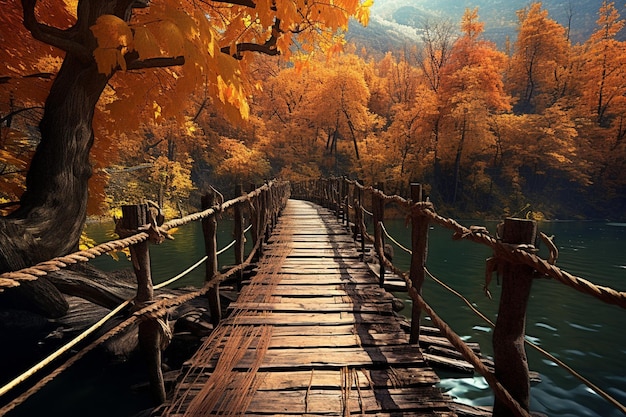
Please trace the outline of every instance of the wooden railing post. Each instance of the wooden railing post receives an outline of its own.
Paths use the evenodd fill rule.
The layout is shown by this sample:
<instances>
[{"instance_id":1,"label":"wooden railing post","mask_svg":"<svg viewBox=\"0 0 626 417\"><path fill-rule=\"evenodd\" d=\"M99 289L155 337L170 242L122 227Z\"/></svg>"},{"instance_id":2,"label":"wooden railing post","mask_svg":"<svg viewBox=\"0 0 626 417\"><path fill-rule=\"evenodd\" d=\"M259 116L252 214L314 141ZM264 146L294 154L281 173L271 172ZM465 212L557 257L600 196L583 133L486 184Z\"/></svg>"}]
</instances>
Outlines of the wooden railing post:
<instances>
[{"instance_id":1,"label":"wooden railing post","mask_svg":"<svg viewBox=\"0 0 626 417\"><path fill-rule=\"evenodd\" d=\"M235 240L234 251L235 265L241 265L244 261L245 245L244 222L243 203L239 203L234 206L234 238ZM244 194L243 185L239 184L236 188L236 193L239 197ZM243 269L238 274L238 282L241 282L243 275Z\"/></svg>"},{"instance_id":2,"label":"wooden railing post","mask_svg":"<svg viewBox=\"0 0 626 417\"><path fill-rule=\"evenodd\" d=\"M384 285L385 272L384 259L384 236L382 228L383 228L385 203L383 196L378 193L374 192L372 194L372 201L373 209L372 211L374 219L374 244L375 252L379 258L379 264L380 268L379 273L379 283L382 288ZM380 193L384 193L384 183L379 183L376 187Z\"/></svg>"},{"instance_id":3,"label":"wooden railing post","mask_svg":"<svg viewBox=\"0 0 626 417\"><path fill-rule=\"evenodd\" d=\"M157 319L147 319L140 322L138 329L138 338L140 350L145 358L148 369L151 393L154 401L159 404L163 403L166 398L161 365L161 329ZM153 301L153 285L151 275L149 248L148 240L129 246L133 267L137 280L136 309L140 309ZM127 231L138 231L139 227L149 224L150 220L147 204L139 205L126 205L122 207L121 228Z\"/></svg>"},{"instance_id":4,"label":"wooden railing post","mask_svg":"<svg viewBox=\"0 0 626 417\"><path fill-rule=\"evenodd\" d=\"M364 198L364 190L360 187L358 187L358 197L359 223L358 228L361 234L361 242L360 240L361 248L361 260L365 260L365 236L366 232L365 219L365 214L363 210Z\"/></svg>"},{"instance_id":5,"label":"wooden railing post","mask_svg":"<svg viewBox=\"0 0 626 417\"><path fill-rule=\"evenodd\" d=\"M533 278L533 268L529 266L504 263L502 275L502 288L496 325L493 335L493 339L495 370L495 376L525 410L529 410L530 389L529 372L524 343L526 311ZM534 244L537 233L537 227L536 222L531 220L506 218L502 231L502 239L503 243L520 244ZM496 398L493 411L493 417L507 417L517 415L502 402Z\"/></svg>"},{"instance_id":6,"label":"wooden railing post","mask_svg":"<svg viewBox=\"0 0 626 417\"><path fill-rule=\"evenodd\" d=\"M335 209L337 220L341 221L342 212L343 190L343 182L341 177L337 177L333 179L334 184L335 196Z\"/></svg>"},{"instance_id":7,"label":"wooden railing post","mask_svg":"<svg viewBox=\"0 0 626 417\"><path fill-rule=\"evenodd\" d=\"M217 225L216 214L207 218L202 219L202 225L205 243L205 253L207 257L206 266L205 281L209 281L214 278L218 271L217 248L216 231L217 233ZM211 322L212 324L217 325L221 319L221 305L219 295L219 283L211 286L207 294L208 298ZM206 210L216 205L216 194L211 190L204 195L201 200L202 210Z\"/></svg>"},{"instance_id":8,"label":"wooden railing post","mask_svg":"<svg viewBox=\"0 0 626 417\"><path fill-rule=\"evenodd\" d=\"M350 196L350 183L346 177L344 177L343 180L345 187L345 200L344 219L346 227L350 228L350 200L349 202Z\"/></svg>"},{"instance_id":9,"label":"wooden railing post","mask_svg":"<svg viewBox=\"0 0 626 417\"><path fill-rule=\"evenodd\" d=\"M422 295L422 287L425 277L425 271L424 271L427 255L428 235L429 219L420 212L414 210L411 214L411 224L412 228L411 235L411 239L412 251L410 269L410 279L413 287ZM420 329L421 309L418 304L414 302L412 306L411 331L409 343L414 344L419 344ZM412 205L421 202L423 198L421 184L413 183L410 186Z\"/></svg>"},{"instance_id":10,"label":"wooden railing post","mask_svg":"<svg viewBox=\"0 0 626 417\"><path fill-rule=\"evenodd\" d=\"M269 218L270 206L270 190L266 188L262 191L261 198L262 203L261 224L263 229L261 230L263 242L268 242L270 235L270 228L271 226Z\"/></svg>"}]
</instances>

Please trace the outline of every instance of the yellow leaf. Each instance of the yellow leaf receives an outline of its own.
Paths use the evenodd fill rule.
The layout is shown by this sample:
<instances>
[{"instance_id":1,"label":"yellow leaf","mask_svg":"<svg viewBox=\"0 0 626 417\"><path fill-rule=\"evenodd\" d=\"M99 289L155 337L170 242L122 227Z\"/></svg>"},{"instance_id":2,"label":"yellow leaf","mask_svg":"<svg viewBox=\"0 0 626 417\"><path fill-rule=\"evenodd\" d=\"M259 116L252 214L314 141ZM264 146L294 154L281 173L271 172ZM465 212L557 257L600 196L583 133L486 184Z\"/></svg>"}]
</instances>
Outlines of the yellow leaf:
<instances>
[{"instance_id":1,"label":"yellow leaf","mask_svg":"<svg viewBox=\"0 0 626 417\"><path fill-rule=\"evenodd\" d=\"M180 29L172 21L162 21L155 25L154 26L153 34L162 46L165 53L171 56L178 56L183 55L185 42L184 37Z\"/></svg>"},{"instance_id":2,"label":"yellow leaf","mask_svg":"<svg viewBox=\"0 0 626 417\"><path fill-rule=\"evenodd\" d=\"M139 58L142 59L152 58L161 56L161 51L156 39L150 30L145 27L136 27L134 34L134 45L135 49L139 55Z\"/></svg>"},{"instance_id":3,"label":"yellow leaf","mask_svg":"<svg viewBox=\"0 0 626 417\"><path fill-rule=\"evenodd\" d=\"M100 73L110 75L118 66L118 55L121 52L116 49L110 48L96 48L93 53L94 59L95 59ZM122 61L124 61L123 58L122 56Z\"/></svg>"},{"instance_id":4,"label":"yellow leaf","mask_svg":"<svg viewBox=\"0 0 626 417\"><path fill-rule=\"evenodd\" d=\"M133 36L131 30L125 21L113 15L102 15L97 19L95 24L90 28L97 40L99 48L132 48L132 42Z\"/></svg>"},{"instance_id":5,"label":"yellow leaf","mask_svg":"<svg viewBox=\"0 0 626 417\"><path fill-rule=\"evenodd\" d=\"M153 102L154 118L155 120L159 120L161 116L162 112L162 108L161 107L157 102Z\"/></svg>"}]
</instances>

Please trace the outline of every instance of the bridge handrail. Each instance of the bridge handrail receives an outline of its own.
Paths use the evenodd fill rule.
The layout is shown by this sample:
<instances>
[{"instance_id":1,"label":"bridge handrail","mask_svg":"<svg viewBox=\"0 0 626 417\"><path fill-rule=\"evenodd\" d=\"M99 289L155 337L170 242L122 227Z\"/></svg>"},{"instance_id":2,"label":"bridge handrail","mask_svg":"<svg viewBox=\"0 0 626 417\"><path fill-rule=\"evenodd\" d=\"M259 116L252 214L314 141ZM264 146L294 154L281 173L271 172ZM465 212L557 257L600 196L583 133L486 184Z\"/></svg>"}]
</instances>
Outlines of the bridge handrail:
<instances>
[{"instance_id":1,"label":"bridge handrail","mask_svg":"<svg viewBox=\"0 0 626 417\"><path fill-rule=\"evenodd\" d=\"M421 243L422 247L417 246L421 253L416 257L412 255L410 276L397 268L385 257L382 234L386 232L383 221L385 204L393 203L408 211L412 224L423 223L423 219L454 231L453 239L467 239L491 247L495 253L491 264L487 266L485 290L488 294L487 285L496 262L505 262L515 265L526 265L543 275L551 277L579 291L597 298L609 304L626 308L626 293L617 291L611 288L595 285L589 281L562 270L554 265L557 255L557 251L551 240L541 233L541 237L551 250L550 260L545 260L534 254L534 245L505 243L489 234L485 228L472 226L468 229L452 219L438 215L429 201L422 201L420 185L418 195L408 200L396 195L390 197L376 187L362 185L357 181L344 178L331 178L310 181L306 184L293 184L293 195L316 200L332 209L349 225L350 209L355 210L355 239L358 231L362 237L361 241L362 249L366 239L374 243L374 249L380 263L381 286L384 279L384 268L388 267L405 280L409 294L414 301L412 316L411 343L419 343L419 312L423 309L430 314L436 314L421 297L421 287L425 269L425 242ZM451 342L487 381L500 401L519 416L526 412L517 401L510 402L512 398L499 382L495 379L495 375L489 371L445 322L432 318L434 322ZM621 411L626 413L626 407L565 364L557 360L567 370ZM374 236L367 234L363 212L374 217ZM363 203L363 195L366 191L371 196L372 213L365 210ZM350 186L354 187L353 205L349 204ZM414 262L422 255L422 265L415 269ZM542 353L552 356L537 346L531 345ZM481 312L476 313L492 324ZM411 251L391 239L404 250ZM428 235L422 224L422 234ZM415 240L415 230L412 234L412 241ZM528 398L521 398L527 405ZM509 386L514 385L509 378ZM530 343L524 338L524 343Z\"/></svg>"},{"instance_id":2,"label":"bridge handrail","mask_svg":"<svg viewBox=\"0 0 626 417\"><path fill-rule=\"evenodd\" d=\"M0 289L18 286L21 281L32 280L79 262L86 262L105 253L140 244L150 239L160 243L167 231L194 221L210 218L232 207L236 208L248 202L250 206L251 224L245 229L240 230L241 236L253 229L253 246L247 258L223 273L216 271L214 275L207 279L202 287L195 291L153 302L139 304L139 309L130 317L97 339L70 358L62 365L42 379L21 395L0 409L1 416L20 404L94 348L135 323L150 320L159 320L169 308L177 306L195 298L209 293L225 280L241 272L251 263L262 247L264 237L275 224L279 212L284 207L289 196L289 186L288 182L272 180L251 192L196 213L166 222L159 227L153 224L139 228L146 230L136 233L125 230L130 236L101 244L89 249L80 251L13 272L0 274ZM92 333L113 315L131 303L131 298L120 305L81 335L52 354L52 358L44 360L1 388L1 397ZM154 290L172 283L209 258L208 254L187 270L173 278L154 286ZM219 251L215 248L215 257L239 242L237 238ZM240 227L236 218L235 228ZM243 256L243 245L241 249Z\"/></svg>"},{"instance_id":3,"label":"bridge handrail","mask_svg":"<svg viewBox=\"0 0 626 417\"><path fill-rule=\"evenodd\" d=\"M454 231L453 240L465 239L491 247L497 256L503 258L509 262L528 265L544 275L554 278L559 282L588 295L595 297L608 304L616 305L622 308L626 308L626 292L619 291L609 287L595 284L583 278L570 273L561 269L557 266L529 251L530 248L526 245L521 246L502 242L497 238L492 236L482 228L465 227L452 218L447 218L437 214L431 202L415 202L396 195L390 196L372 186L364 186L357 181L345 179L346 183L353 185L364 191L368 191L380 198L386 203L394 203L416 214L421 214L426 216L433 222L443 227Z\"/></svg>"},{"instance_id":4,"label":"bridge handrail","mask_svg":"<svg viewBox=\"0 0 626 417\"><path fill-rule=\"evenodd\" d=\"M104 242L88 249L77 251L67 255L54 258L19 270L0 273L0 293L6 288L17 287L21 281L32 281L51 272L55 272L80 262L85 262L107 253L121 250L150 239L151 235L148 231L140 231L124 238ZM271 181L251 192L223 203L219 207L214 207L163 223L160 227L149 230L154 233L165 232L192 222L207 218L236 205L251 200L262 192L271 188L275 182Z\"/></svg>"}]
</instances>

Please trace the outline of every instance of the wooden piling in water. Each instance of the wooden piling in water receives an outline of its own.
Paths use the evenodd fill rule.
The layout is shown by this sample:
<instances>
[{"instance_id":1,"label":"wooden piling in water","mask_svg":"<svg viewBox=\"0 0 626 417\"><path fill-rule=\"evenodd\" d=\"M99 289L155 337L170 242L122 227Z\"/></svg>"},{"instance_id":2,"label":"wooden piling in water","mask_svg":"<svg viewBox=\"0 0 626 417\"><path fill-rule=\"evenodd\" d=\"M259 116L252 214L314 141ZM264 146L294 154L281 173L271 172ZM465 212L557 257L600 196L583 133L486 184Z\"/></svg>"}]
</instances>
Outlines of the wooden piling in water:
<instances>
[{"instance_id":1,"label":"wooden piling in water","mask_svg":"<svg viewBox=\"0 0 626 417\"><path fill-rule=\"evenodd\" d=\"M523 409L529 411L530 392L529 371L524 342L527 303L529 299L534 269L528 265L512 264L507 262L503 264L502 285L498 316L493 336L495 371L496 377ZM502 242L513 244L534 244L537 234L537 227L536 222L531 220L506 218L502 231ZM517 415L496 397L493 412L493 417L507 417Z\"/></svg>"}]
</instances>

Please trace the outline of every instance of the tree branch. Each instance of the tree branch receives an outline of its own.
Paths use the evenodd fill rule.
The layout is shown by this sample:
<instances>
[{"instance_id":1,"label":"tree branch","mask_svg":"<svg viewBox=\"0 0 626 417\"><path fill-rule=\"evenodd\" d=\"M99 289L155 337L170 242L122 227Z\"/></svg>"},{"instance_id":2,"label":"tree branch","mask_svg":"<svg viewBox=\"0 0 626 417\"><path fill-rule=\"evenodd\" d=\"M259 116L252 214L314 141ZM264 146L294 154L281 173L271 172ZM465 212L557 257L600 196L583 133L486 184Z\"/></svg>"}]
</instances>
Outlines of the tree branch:
<instances>
[{"instance_id":1,"label":"tree branch","mask_svg":"<svg viewBox=\"0 0 626 417\"><path fill-rule=\"evenodd\" d=\"M218 3L227 3L227 4L243 6L252 8L256 8L256 3L252 0L213 0L213 2Z\"/></svg>"},{"instance_id":2,"label":"tree branch","mask_svg":"<svg viewBox=\"0 0 626 417\"><path fill-rule=\"evenodd\" d=\"M280 28L280 19L276 19L272 27L272 34L268 40L264 44L248 43L241 43L236 45L236 52L232 56L237 59L242 59L244 52L257 52L272 56L279 55L280 53L276 46L277 40L279 35L282 31ZM230 54L230 46L226 46L221 48L222 53Z\"/></svg>"},{"instance_id":3,"label":"tree branch","mask_svg":"<svg viewBox=\"0 0 626 417\"><path fill-rule=\"evenodd\" d=\"M139 60L137 51L133 51L125 55L127 70L133 70L151 68L156 68L176 66L180 66L184 64L185 60L184 56L172 57L167 57L151 58L143 60Z\"/></svg>"},{"instance_id":4,"label":"tree branch","mask_svg":"<svg viewBox=\"0 0 626 417\"><path fill-rule=\"evenodd\" d=\"M83 45L72 40L68 33L73 29L63 30L39 23L35 15L35 8L38 0L22 0L24 23L25 28L30 31L34 38L51 46L56 47L68 53L72 53L79 57L83 61L87 62L93 58L90 51Z\"/></svg>"},{"instance_id":5,"label":"tree branch","mask_svg":"<svg viewBox=\"0 0 626 417\"><path fill-rule=\"evenodd\" d=\"M20 109L12 111L4 116L0 118L0 124L12 119L15 116L23 112L36 109L43 109L43 107L41 106L35 106L31 107L21 108Z\"/></svg>"}]
</instances>

